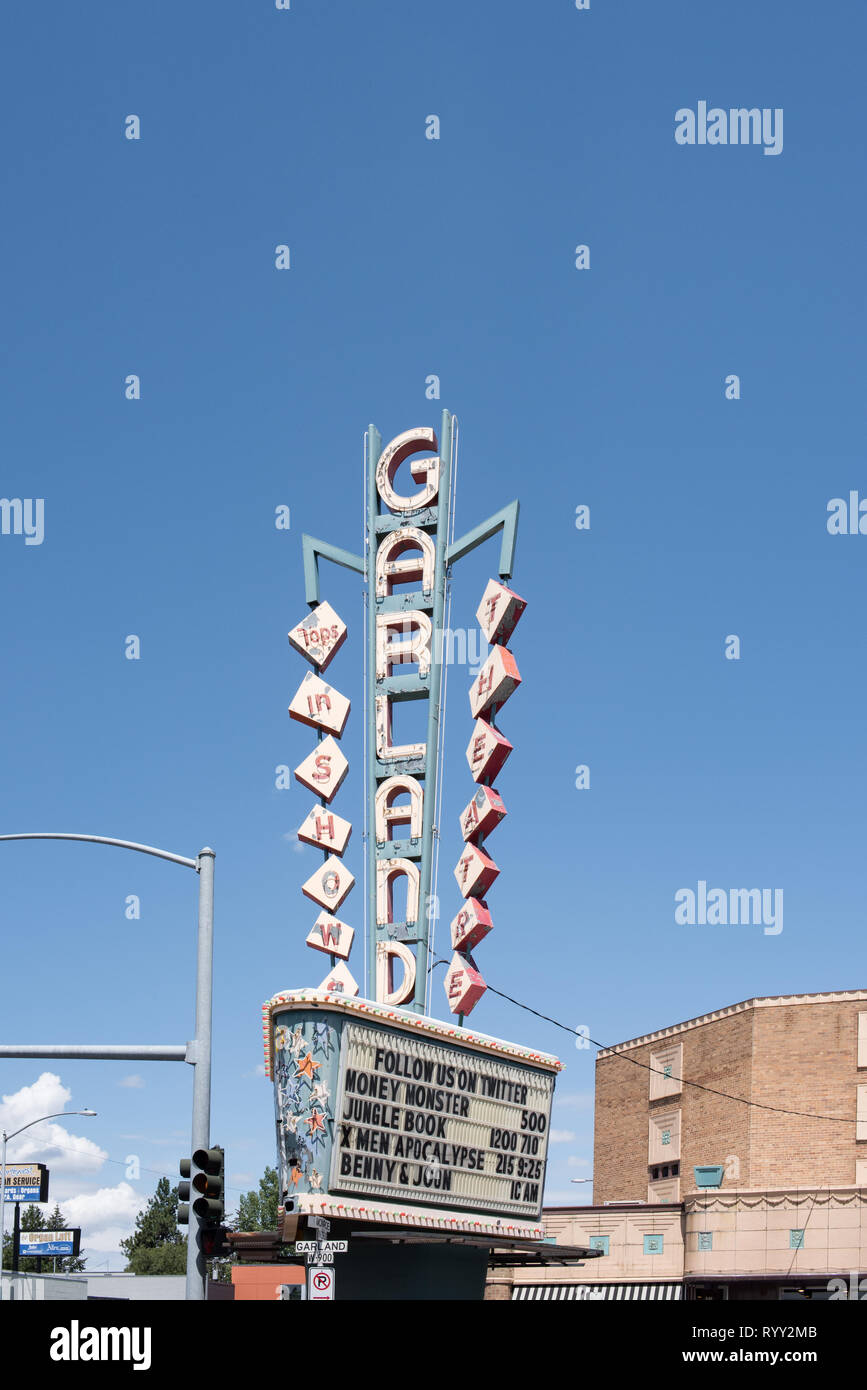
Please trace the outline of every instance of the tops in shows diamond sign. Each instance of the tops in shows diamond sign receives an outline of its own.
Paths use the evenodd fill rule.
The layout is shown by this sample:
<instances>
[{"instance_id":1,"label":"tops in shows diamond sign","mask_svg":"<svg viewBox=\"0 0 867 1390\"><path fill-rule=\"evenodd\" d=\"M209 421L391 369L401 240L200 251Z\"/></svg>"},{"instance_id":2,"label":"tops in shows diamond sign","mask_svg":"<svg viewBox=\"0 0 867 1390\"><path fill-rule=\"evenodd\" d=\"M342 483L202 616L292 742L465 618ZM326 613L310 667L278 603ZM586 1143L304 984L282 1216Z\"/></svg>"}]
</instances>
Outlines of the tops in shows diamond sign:
<instances>
[{"instance_id":1,"label":"tops in shows diamond sign","mask_svg":"<svg viewBox=\"0 0 867 1390\"><path fill-rule=\"evenodd\" d=\"M327 602L322 602L289 632L288 637L291 645L322 672L326 669L346 639L347 633L346 626Z\"/></svg>"},{"instance_id":2,"label":"tops in shows diamond sign","mask_svg":"<svg viewBox=\"0 0 867 1390\"><path fill-rule=\"evenodd\" d=\"M468 1211L492 1211L538 1219L541 1209L554 1076L534 1067L359 1024L347 1023L342 1046L334 1144L329 1191L352 1193Z\"/></svg>"}]
</instances>

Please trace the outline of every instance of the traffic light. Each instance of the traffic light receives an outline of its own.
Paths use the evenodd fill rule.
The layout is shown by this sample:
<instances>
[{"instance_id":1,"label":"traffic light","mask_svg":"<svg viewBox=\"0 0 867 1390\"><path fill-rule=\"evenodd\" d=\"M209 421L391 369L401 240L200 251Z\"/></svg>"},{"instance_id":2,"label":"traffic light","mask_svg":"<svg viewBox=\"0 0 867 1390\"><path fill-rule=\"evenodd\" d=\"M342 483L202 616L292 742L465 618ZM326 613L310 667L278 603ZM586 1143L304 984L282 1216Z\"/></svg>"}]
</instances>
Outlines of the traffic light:
<instances>
[{"instance_id":1,"label":"traffic light","mask_svg":"<svg viewBox=\"0 0 867 1390\"><path fill-rule=\"evenodd\" d=\"M190 1210L189 1203L191 1192L191 1184L189 1180L191 1173L191 1160L187 1158L180 1160L179 1169L182 1179L187 1179L178 1183L178 1191L179 1201L177 1215L177 1221L179 1225L189 1225L189 1214Z\"/></svg>"},{"instance_id":2,"label":"traffic light","mask_svg":"<svg viewBox=\"0 0 867 1390\"><path fill-rule=\"evenodd\" d=\"M223 1226L211 1227L206 1226L201 1229L201 1249L206 1261L231 1255L232 1251L227 1239L227 1230Z\"/></svg>"},{"instance_id":3,"label":"traffic light","mask_svg":"<svg viewBox=\"0 0 867 1390\"><path fill-rule=\"evenodd\" d=\"M192 1210L207 1227L220 1226L225 1213L224 1200L224 1150L220 1147L196 1150L192 1157L193 1164L199 1170L192 1179L192 1189L196 1195L192 1205Z\"/></svg>"}]
</instances>

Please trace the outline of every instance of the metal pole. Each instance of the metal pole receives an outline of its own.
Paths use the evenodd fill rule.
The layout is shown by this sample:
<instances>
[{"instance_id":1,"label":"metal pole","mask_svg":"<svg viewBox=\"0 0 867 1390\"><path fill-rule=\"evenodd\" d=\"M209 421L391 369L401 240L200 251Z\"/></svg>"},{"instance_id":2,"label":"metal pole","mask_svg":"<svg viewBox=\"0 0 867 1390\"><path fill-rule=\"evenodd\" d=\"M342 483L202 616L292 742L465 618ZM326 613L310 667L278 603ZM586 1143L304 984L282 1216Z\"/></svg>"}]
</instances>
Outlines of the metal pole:
<instances>
[{"instance_id":1,"label":"metal pole","mask_svg":"<svg viewBox=\"0 0 867 1390\"><path fill-rule=\"evenodd\" d=\"M15 1202L14 1207L13 1230L12 1263L12 1272L17 1274L19 1271L20 1255L20 1202Z\"/></svg>"},{"instance_id":2,"label":"metal pole","mask_svg":"<svg viewBox=\"0 0 867 1390\"><path fill-rule=\"evenodd\" d=\"M133 1057L143 1060L182 1060L193 1064L192 1150L209 1147L212 1006L214 851L207 847L193 860L153 847L114 838L70 833L29 832L20 834L0 835L0 841L28 839L57 839L111 845L159 857L197 870L199 877L199 900L197 954L196 1038L184 1047L172 1045L76 1045L60 1048L20 1045L0 1046L0 1056L56 1056L124 1059ZM186 1298L204 1300L206 1263L202 1254L200 1236L201 1222L193 1214L188 1242ZM0 1248L1 1252L5 1220L6 1142L8 1135L3 1134L2 1172L0 1176ZM0 1272L0 1302L3 1296L2 1277ZM191 1179L199 1170L192 1164Z\"/></svg>"},{"instance_id":3,"label":"metal pole","mask_svg":"<svg viewBox=\"0 0 867 1390\"><path fill-rule=\"evenodd\" d=\"M368 721L367 735L368 755L367 779L368 819L368 901L367 986L369 999L377 1000L377 945L379 938L377 919L377 866L375 801L377 789L377 746L375 697L377 692L376 671L376 569L378 497L375 478L376 466L382 449L382 438L372 422L367 431L367 582L368 608L367 612L368 674L367 708L363 715Z\"/></svg>"},{"instance_id":4,"label":"metal pole","mask_svg":"<svg viewBox=\"0 0 867 1390\"><path fill-rule=\"evenodd\" d=\"M6 1169L7 1135L5 1130L2 1135L2 1163L0 1163L0 1302L3 1298L2 1254L5 1238L5 1203Z\"/></svg>"},{"instance_id":5,"label":"metal pole","mask_svg":"<svg viewBox=\"0 0 867 1390\"><path fill-rule=\"evenodd\" d=\"M113 838L71 833L53 833L34 832L28 833L0 835L0 841L6 841L32 839L53 839L94 843L115 846L151 855L192 868L198 867L196 861L150 846Z\"/></svg>"},{"instance_id":6,"label":"metal pole","mask_svg":"<svg viewBox=\"0 0 867 1390\"><path fill-rule=\"evenodd\" d=\"M188 1056L190 1044L165 1045L149 1044L136 1045L94 1044L0 1044L0 1058L39 1058L89 1060L182 1061L192 1060Z\"/></svg>"},{"instance_id":7,"label":"metal pole","mask_svg":"<svg viewBox=\"0 0 867 1390\"><path fill-rule=\"evenodd\" d=\"M445 602L446 568L450 507L452 444L452 415L445 408L442 413L440 440L440 482L438 499L434 603L432 617L433 637L424 778L422 849L420 872L420 895L416 953L417 969L413 1008L420 1013L424 1013L429 961L430 913L436 906L430 903L435 819L438 749L441 735L440 720L440 700L444 638L442 627Z\"/></svg>"},{"instance_id":8,"label":"metal pole","mask_svg":"<svg viewBox=\"0 0 867 1390\"><path fill-rule=\"evenodd\" d=\"M208 1149L210 1140L210 1100L213 953L213 926L215 853L209 848L204 848L198 856L199 888L197 958L196 1023L192 1061L194 1073L191 1145L191 1183L199 1170L192 1160L192 1154L199 1149ZM205 1286L207 1267L201 1244L202 1220L193 1212L191 1202L188 1234L186 1298L190 1301L204 1301L206 1292Z\"/></svg>"}]
</instances>

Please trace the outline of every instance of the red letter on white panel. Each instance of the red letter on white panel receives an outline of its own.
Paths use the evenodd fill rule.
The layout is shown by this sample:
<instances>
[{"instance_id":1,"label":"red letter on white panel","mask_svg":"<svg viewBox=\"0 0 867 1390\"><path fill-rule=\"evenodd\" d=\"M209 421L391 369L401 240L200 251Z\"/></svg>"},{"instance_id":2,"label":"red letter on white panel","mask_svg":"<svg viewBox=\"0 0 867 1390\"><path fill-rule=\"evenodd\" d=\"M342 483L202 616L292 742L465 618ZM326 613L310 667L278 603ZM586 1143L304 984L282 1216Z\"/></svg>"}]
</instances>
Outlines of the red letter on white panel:
<instances>
[{"instance_id":1,"label":"red letter on white panel","mask_svg":"<svg viewBox=\"0 0 867 1390\"><path fill-rule=\"evenodd\" d=\"M305 843L342 855L345 850L351 835L352 827L351 823L332 812L316 805L309 813L297 832L298 838Z\"/></svg>"},{"instance_id":2,"label":"red letter on white panel","mask_svg":"<svg viewBox=\"0 0 867 1390\"><path fill-rule=\"evenodd\" d=\"M474 726L474 731L466 752L472 776L477 783L490 785L496 778L513 749L511 742L492 725L483 719L477 719Z\"/></svg>"},{"instance_id":3,"label":"red letter on white panel","mask_svg":"<svg viewBox=\"0 0 867 1390\"><path fill-rule=\"evenodd\" d=\"M327 602L323 602L289 632L288 639L293 648L318 668L320 672L325 670L346 639L347 633L346 626Z\"/></svg>"},{"instance_id":4,"label":"red letter on white panel","mask_svg":"<svg viewBox=\"0 0 867 1390\"><path fill-rule=\"evenodd\" d=\"M289 706L290 717L310 726L341 737L350 709L350 701L312 672L307 672Z\"/></svg>"},{"instance_id":5,"label":"red letter on white panel","mask_svg":"<svg viewBox=\"0 0 867 1390\"><path fill-rule=\"evenodd\" d=\"M450 924L452 945L455 950L471 951L493 928L490 913L484 900L473 898L469 898Z\"/></svg>"},{"instance_id":6,"label":"red letter on white panel","mask_svg":"<svg viewBox=\"0 0 867 1390\"><path fill-rule=\"evenodd\" d=\"M319 990L353 997L358 995L359 988L354 978L346 965L343 961L339 961L332 971L319 985Z\"/></svg>"},{"instance_id":7,"label":"red letter on white panel","mask_svg":"<svg viewBox=\"0 0 867 1390\"><path fill-rule=\"evenodd\" d=\"M464 840L479 844L483 841L507 814L505 806L498 792L491 787L481 787L461 814L461 827Z\"/></svg>"},{"instance_id":8,"label":"red letter on white panel","mask_svg":"<svg viewBox=\"0 0 867 1390\"><path fill-rule=\"evenodd\" d=\"M475 845L469 844L464 851L454 871L460 892L464 898L473 897L482 897L487 890L499 875L499 869L492 859Z\"/></svg>"},{"instance_id":9,"label":"red letter on white panel","mask_svg":"<svg viewBox=\"0 0 867 1390\"><path fill-rule=\"evenodd\" d=\"M476 615L486 640L492 645L506 645L526 607L526 602L503 584L491 578L485 590Z\"/></svg>"},{"instance_id":10,"label":"red letter on white panel","mask_svg":"<svg viewBox=\"0 0 867 1390\"><path fill-rule=\"evenodd\" d=\"M335 740L330 736L320 742L317 747L295 770L294 775L300 783L329 803L334 798L348 771L349 764Z\"/></svg>"},{"instance_id":11,"label":"red letter on white panel","mask_svg":"<svg viewBox=\"0 0 867 1390\"><path fill-rule=\"evenodd\" d=\"M302 887L302 892L309 898L328 911L335 911L344 901L354 884L355 878L348 869L339 859L332 855L310 877Z\"/></svg>"},{"instance_id":12,"label":"red letter on white panel","mask_svg":"<svg viewBox=\"0 0 867 1390\"><path fill-rule=\"evenodd\" d=\"M470 688L469 695L471 710L474 718L495 713L508 699L522 681L514 656L505 646L495 646Z\"/></svg>"},{"instance_id":13,"label":"red letter on white panel","mask_svg":"<svg viewBox=\"0 0 867 1390\"><path fill-rule=\"evenodd\" d=\"M450 1010L454 1013L469 1014L487 988L472 959L468 954L462 954L455 952L444 980L444 986Z\"/></svg>"},{"instance_id":14,"label":"red letter on white panel","mask_svg":"<svg viewBox=\"0 0 867 1390\"><path fill-rule=\"evenodd\" d=\"M325 911L320 913L306 939L306 943L314 949L346 959L350 954L354 933L353 928Z\"/></svg>"}]
</instances>

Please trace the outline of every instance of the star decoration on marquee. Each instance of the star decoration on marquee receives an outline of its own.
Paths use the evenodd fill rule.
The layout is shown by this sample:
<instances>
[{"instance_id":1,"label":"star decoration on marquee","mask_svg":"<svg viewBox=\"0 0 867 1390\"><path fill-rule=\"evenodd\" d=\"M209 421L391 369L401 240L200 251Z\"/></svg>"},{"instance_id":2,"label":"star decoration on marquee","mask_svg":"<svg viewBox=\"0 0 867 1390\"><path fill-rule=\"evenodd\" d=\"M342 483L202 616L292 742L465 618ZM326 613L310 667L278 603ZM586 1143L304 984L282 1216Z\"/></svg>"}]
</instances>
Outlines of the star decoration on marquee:
<instances>
[{"instance_id":1,"label":"star decoration on marquee","mask_svg":"<svg viewBox=\"0 0 867 1390\"><path fill-rule=\"evenodd\" d=\"M320 1068L321 1064L313 1060L312 1052L308 1052L307 1056L301 1061L299 1061L296 1072L297 1077L303 1076L312 1082L315 1070Z\"/></svg>"},{"instance_id":2,"label":"star decoration on marquee","mask_svg":"<svg viewBox=\"0 0 867 1390\"><path fill-rule=\"evenodd\" d=\"M314 1024L313 1041L313 1050L317 1052L321 1049L325 1052L326 1056L329 1056L331 1046L328 1025L323 1021L319 1021Z\"/></svg>"},{"instance_id":3,"label":"star decoration on marquee","mask_svg":"<svg viewBox=\"0 0 867 1390\"><path fill-rule=\"evenodd\" d=\"M326 1104L330 1096L330 1090L326 1083L322 1082L313 1085L311 1098L312 1102Z\"/></svg>"},{"instance_id":4,"label":"star decoration on marquee","mask_svg":"<svg viewBox=\"0 0 867 1390\"><path fill-rule=\"evenodd\" d=\"M297 1187L299 1180L303 1175L303 1172L296 1162L290 1170L290 1176L293 1186Z\"/></svg>"},{"instance_id":5,"label":"star decoration on marquee","mask_svg":"<svg viewBox=\"0 0 867 1390\"><path fill-rule=\"evenodd\" d=\"M297 1133L297 1127L300 1116L295 1114L287 1113L285 1116L285 1125L288 1131L294 1134Z\"/></svg>"},{"instance_id":6,"label":"star decoration on marquee","mask_svg":"<svg viewBox=\"0 0 867 1390\"><path fill-rule=\"evenodd\" d=\"M311 1137L319 1131L324 1131L325 1127L324 1122L324 1113L314 1108L309 1117L307 1117L306 1122L309 1128L309 1133Z\"/></svg>"},{"instance_id":7,"label":"star decoration on marquee","mask_svg":"<svg viewBox=\"0 0 867 1390\"><path fill-rule=\"evenodd\" d=\"M288 1029L284 1026L278 1026L275 1030L275 1050L280 1051L287 1047Z\"/></svg>"},{"instance_id":8,"label":"star decoration on marquee","mask_svg":"<svg viewBox=\"0 0 867 1390\"><path fill-rule=\"evenodd\" d=\"M303 1035L303 1027L300 1025L294 1029L291 1035L291 1049L293 1056L297 1058L301 1053L306 1045Z\"/></svg>"},{"instance_id":9,"label":"star decoration on marquee","mask_svg":"<svg viewBox=\"0 0 867 1390\"><path fill-rule=\"evenodd\" d=\"M313 1167L309 1176L310 1187L312 1191L320 1191L322 1186L323 1177L322 1176L315 1167Z\"/></svg>"}]
</instances>

